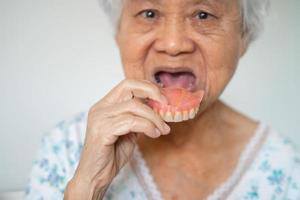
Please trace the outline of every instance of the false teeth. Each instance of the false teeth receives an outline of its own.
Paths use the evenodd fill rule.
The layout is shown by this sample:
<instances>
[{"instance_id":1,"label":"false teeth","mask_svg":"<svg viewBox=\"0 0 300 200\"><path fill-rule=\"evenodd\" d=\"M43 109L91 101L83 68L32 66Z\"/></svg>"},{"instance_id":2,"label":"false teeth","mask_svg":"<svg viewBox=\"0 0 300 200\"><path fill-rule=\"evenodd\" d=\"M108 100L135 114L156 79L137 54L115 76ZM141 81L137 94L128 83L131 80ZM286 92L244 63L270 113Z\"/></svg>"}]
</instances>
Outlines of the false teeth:
<instances>
[{"instance_id":1,"label":"false teeth","mask_svg":"<svg viewBox=\"0 0 300 200\"><path fill-rule=\"evenodd\" d=\"M185 121L189 119L189 116L188 111L183 111L183 119L182 117L183 121Z\"/></svg>"},{"instance_id":2,"label":"false teeth","mask_svg":"<svg viewBox=\"0 0 300 200\"><path fill-rule=\"evenodd\" d=\"M173 119L174 119L174 122L179 122L183 121L183 113L181 112L176 112Z\"/></svg>"},{"instance_id":3,"label":"false teeth","mask_svg":"<svg viewBox=\"0 0 300 200\"><path fill-rule=\"evenodd\" d=\"M164 120L167 122L172 122L173 121L173 117L171 113L172 112L166 112L164 116L163 114L164 118Z\"/></svg>"},{"instance_id":4,"label":"false teeth","mask_svg":"<svg viewBox=\"0 0 300 200\"><path fill-rule=\"evenodd\" d=\"M174 113L169 112L171 111L165 111L165 112L162 110L153 110L162 117L164 121L169 122L180 122L195 118L196 115L198 111L198 108L193 108L188 111L183 111L181 112L177 111Z\"/></svg>"},{"instance_id":5,"label":"false teeth","mask_svg":"<svg viewBox=\"0 0 300 200\"><path fill-rule=\"evenodd\" d=\"M166 98L168 102L167 103L163 103L150 99L147 100L148 105L167 122L180 122L195 118L196 115L201 102L204 95L204 91L202 90L197 91L192 93L186 89L182 88L162 88L162 93Z\"/></svg>"},{"instance_id":6,"label":"false teeth","mask_svg":"<svg viewBox=\"0 0 300 200\"><path fill-rule=\"evenodd\" d=\"M192 119L195 117L195 109L191 109L189 112L189 118Z\"/></svg>"}]
</instances>

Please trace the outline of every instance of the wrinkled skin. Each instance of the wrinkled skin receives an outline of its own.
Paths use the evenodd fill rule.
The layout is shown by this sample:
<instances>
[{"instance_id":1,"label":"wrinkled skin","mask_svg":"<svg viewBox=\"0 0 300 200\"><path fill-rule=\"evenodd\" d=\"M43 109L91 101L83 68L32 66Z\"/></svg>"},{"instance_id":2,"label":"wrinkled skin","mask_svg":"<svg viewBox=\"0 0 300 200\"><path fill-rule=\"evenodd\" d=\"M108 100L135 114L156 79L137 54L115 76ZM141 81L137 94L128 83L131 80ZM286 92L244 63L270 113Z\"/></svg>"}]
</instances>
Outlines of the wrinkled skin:
<instances>
[{"instance_id":1,"label":"wrinkled skin","mask_svg":"<svg viewBox=\"0 0 300 200\"><path fill-rule=\"evenodd\" d=\"M122 167L126 164L131 155L136 142L138 132L142 133L151 138L156 138L164 134L168 134L170 130L169 126L155 113L149 107L142 103L139 99L143 99L150 98L163 103L167 100L161 94L160 89L156 86L148 81L142 80L139 81L126 79L119 84L114 89L90 109L88 117L87 134L79 165L73 180L69 183L68 187L73 189L66 190L65 199L101 199L108 185L117 174Z\"/></svg>"},{"instance_id":2,"label":"wrinkled skin","mask_svg":"<svg viewBox=\"0 0 300 200\"><path fill-rule=\"evenodd\" d=\"M233 164L250 135L254 126L254 122L233 111L218 100L220 95L234 74L240 57L245 53L247 46L247 36L240 31L241 24L238 0L138 0L124 0L123 9L117 34L116 39L120 52L125 76L125 80L114 88L102 99L91 108L89 112L85 143L76 173L68 185L65 195L65 199L101 199L110 183L120 170L128 161L137 142L141 148L165 199L180 198L176 191L167 188L178 188L176 181L172 180L168 182L159 178L162 173L172 176L172 171L176 172L177 168L168 167L168 161L173 162L176 167L193 159L193 155L190 149L196 149L201 158L194 159L193 169L185 169L193 176L194 172L204 170L209 167L217 170L210 173L222 170L203 164L222 160L224 156L232 156ZM182 68L192 70L197 79L192 91L204 90L205 94L196 119L183 123L167 125L163 120L146 105L144 100L148 98L161 102L165 101L154 78L154 73L161 68L171 70ZM178 183L182 185L183 194L192 196L184 196L188 199L203 197L208 193L194 189L187 178L180 177ZM208 191L218 185L230 174L231 170L223 170L219 178L210 180L207 174L207 186L202 188ZM236 144L235 134L225 134L230 132L235 133L235 130L249 130L241 140L240 144ZM148 155L153 155L153 159L166 163L164 169L157 168ZM177 159L162 151L160 147L167 149L177 155ZM219 135L220 129L224 134ZM231 151L231 146L236 147Z\"/></svg>"}]
</instances>

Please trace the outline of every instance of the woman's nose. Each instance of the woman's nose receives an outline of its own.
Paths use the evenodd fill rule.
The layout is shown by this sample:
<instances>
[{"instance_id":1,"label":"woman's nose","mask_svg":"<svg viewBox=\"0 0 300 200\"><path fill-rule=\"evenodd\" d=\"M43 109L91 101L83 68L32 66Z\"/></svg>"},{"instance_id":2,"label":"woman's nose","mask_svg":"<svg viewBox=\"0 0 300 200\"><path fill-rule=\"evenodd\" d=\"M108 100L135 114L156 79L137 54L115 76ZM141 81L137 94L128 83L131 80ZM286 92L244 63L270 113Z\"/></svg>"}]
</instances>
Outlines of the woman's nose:
<instances>
[{"instance_id":1,"label":"woman's nose","mask_svg":"<svg viewBox=\"0 0 300 200\"><path fill-rule=\"evenodd\" d=\"M168 22L164 23L160 29L154 46L156 50L157 51L161 53L165 53L171 56L176 56L182 54L192 53L195 49L195 42L189 37L189 33L188 32L185 28L186 28L184 23L175 20Z\"/></svg>"}]
</instances>

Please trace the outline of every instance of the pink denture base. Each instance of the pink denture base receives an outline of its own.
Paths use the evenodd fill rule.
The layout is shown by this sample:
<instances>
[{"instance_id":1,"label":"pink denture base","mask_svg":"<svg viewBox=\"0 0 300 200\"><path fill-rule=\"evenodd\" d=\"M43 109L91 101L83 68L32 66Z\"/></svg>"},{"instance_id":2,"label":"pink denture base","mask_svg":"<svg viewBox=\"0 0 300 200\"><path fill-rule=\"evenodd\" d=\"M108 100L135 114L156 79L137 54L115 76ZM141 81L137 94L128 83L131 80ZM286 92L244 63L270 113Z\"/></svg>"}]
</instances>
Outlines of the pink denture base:
<instances>
[{"instance_id":1,"label":"pink denture base","mask_svg":"<svg viewBox=\"0 0 300 200\"><path fill-rule=\"evenodd\" d=\"M202 100L204 95L204 91L202 90L198 91L194 93L188 91L188 90L181 88L162 88L162 92L165 97L167 98L168 104L163 104L154 100L149 99L148 104L152 109L159 111L167 112L168 111L172 113L185 111L188 110L195 108L195 109L198 108Z\"/></svg>"}]
</instances>

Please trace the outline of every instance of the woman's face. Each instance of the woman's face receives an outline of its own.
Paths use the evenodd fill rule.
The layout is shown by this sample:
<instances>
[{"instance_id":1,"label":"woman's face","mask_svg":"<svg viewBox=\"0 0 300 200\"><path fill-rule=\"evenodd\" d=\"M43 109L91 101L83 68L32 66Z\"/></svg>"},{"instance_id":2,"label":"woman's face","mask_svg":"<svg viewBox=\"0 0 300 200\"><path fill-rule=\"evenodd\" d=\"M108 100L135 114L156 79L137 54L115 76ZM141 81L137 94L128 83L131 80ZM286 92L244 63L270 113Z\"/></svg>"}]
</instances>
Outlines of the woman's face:
<instances>
[{"instance_id":1,"label":"woman's face","mask_svg":"<svg viewBox=\"0 0 300 200\"><path fill-rule=\"evenodd\" d=\"M241 24L239 0L123 0L123 10L120 21L120 25L116 37L120 52L126 78L135 79L145 79L164 87L182 87L194 92L201 90L206 91L200 108L200 112L215 101L219 96L231 78L236 68L239 59L243 54L246 48L246 42L241 31Z\"/></svg>"}]
</instances>

